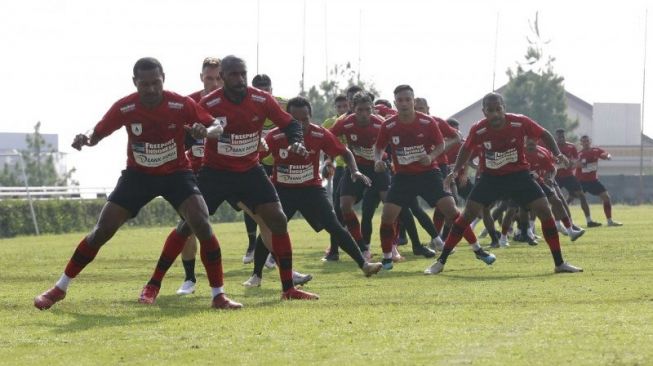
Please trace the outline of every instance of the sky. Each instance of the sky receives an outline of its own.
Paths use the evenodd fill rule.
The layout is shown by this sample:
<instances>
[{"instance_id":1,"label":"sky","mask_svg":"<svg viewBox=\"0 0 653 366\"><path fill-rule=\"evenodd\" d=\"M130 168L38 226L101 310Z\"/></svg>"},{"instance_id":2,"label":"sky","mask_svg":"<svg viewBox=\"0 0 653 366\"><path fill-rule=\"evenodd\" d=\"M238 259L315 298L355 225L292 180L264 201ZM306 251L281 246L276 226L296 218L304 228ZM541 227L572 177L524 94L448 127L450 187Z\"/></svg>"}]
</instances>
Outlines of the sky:
<instances>
[{"instance_id":1,"label":"sky","mask_svg":"<svg viewBox=\"0 0 653 366\"><path fill-rule=\"evenodd\" d=\"M84 187L113 187L126 161L126 133L121 129L95 146L78 152L69 147L75 134L89 131L116 100L135 91L131 80L133 63L142 56L154 56L162 62L166 76L165 88L186 95L201 88L199 74L204 57L234 54L247 60L250 80L258 72L271 75L275 95L290 97L298 95L303 63L306 87L323 81L332 65L350 63L365 82L372 82L383 98L392 100L392 91L397 84L411 84L417 95L428 98L432 114L447 118L508 81L506 71L522 60L528 46L529 23L538 11L540 30L547 54L555 57L554 70L565 79L565 89L588 102L642 103L645 89L644 132L653 136L653 92L651 83L653 40L650 23L645 43L646 1L626 0L600 5L582 1L482 1L460 0L455 2L365 0L238 0L114 0L106 2L75 0L20 0L0 3L0 45L4 53L0 60L0 96L5 109L0 115L0 132L32 132L37 120L42 122L41 132L59 134L59 145L68 166L77 168L74 178ZM645 84L644 67L650 73Z\"/></svg>"}]
</instances>

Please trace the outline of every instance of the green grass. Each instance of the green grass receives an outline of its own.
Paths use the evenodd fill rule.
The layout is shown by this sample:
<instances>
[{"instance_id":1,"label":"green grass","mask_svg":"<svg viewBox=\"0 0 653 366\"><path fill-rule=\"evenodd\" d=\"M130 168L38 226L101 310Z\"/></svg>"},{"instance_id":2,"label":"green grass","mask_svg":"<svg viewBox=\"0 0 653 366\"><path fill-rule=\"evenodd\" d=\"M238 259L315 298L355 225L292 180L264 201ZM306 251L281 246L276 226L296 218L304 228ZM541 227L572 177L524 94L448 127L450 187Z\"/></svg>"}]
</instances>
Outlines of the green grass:
<instances>
[{"instance_id":1,"label":"green grass","mask_svg":"<svg viewBox=\"0 0 653 366\"><path fill-rule=\"evenodd\" d=\"M276 271L265 270L262 288L248 290L239 285L250 275L250 267L240 263L246 241L243 223L216 225L223 253L227 293L246 307L236 312L210 310L210 291L200 263L197 294L180 298L173 293L184 277L179 260L171 269L155 306L144 306L135 302L141 289L149 277L169 228L127 229L120 231L71 285L66 299L43 313L32 307L32 297L53 285L83 234L0 239L0 364L219 364L365 364L582 365L653 365L653 231L653 206L614 206L615 217L626 225L621 228L600 227L589 231L573 245L565 236L561 239L566 260L585 269L583 274L554 275L552 259L543 241L537 248L515 243L510 249L494 250L499 260L489 267L474 259L469 249L461 245L440 276L421 275L432 260L415 258L402 246L408 260L393 270L367 280L348 257L337 263L322 263L319 259L329 240L326 233L314 234L302 220L293 220L290 225L296 269L316 276L305 288L322 296L317 302L279 302L280 287ZM602 218L601 206L593 206L594 218ZM575 207L575 217L583 217ZM378 254L378 240L373 247Z\"/></svg>"}]
</instances>

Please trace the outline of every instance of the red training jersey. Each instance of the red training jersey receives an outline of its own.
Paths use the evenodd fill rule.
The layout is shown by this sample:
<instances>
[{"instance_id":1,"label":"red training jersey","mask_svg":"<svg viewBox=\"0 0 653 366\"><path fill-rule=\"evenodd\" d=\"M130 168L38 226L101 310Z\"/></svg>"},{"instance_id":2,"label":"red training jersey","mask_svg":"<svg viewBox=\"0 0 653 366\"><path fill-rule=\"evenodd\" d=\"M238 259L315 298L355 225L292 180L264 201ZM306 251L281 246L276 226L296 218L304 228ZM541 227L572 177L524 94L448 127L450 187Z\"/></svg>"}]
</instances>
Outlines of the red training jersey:
<instances>
[{"instance_id":1,"label":"red training jersey","mask_svg":"<svg viewBox=\"0 0 653 366\"><path fill-rule=\"evenodd\" d=\"M433 160L428 166L422 165L419 161L422 157L434 150L435 146L442 144L444 140L435 120L431 117L416 111L414 120L408 123L399 122L399 115L393 116L384 122L382 126L375 146L380 149L384 149L390 144L393 163L396 173L411 174L419 174L434 169L438 169L437 161Z\"/></svg>"},{"instance_id":2,"label":"red training jersey","mask_svg":"<svg viewBox=\"0 0 653 366\"><path fill-rule=\"evenodd\" d=\"M223 133L218 139L212 138L207 138L205 150L204 165L214 169L219 169L237 172L244 172L258 165L258 147L264 122L268 119L281 128L288 126L292 120L291 115L282 110L276 100L270 94L255 88L248 87L245 98L238 104L232 102L225 97L223 87L210 93L201 100L200 105L204 108L221 123L224 129Z\"/></svg>"},{"instance_id":3,"label":"red training jersey","mask_svg":"<svg viewBox=\"0 0 653 366\"><path fill-rule=\"evenodd\" d=\"M304 145L309 154L305 157L287 150L289 145L285 134L278 128L271 130L265 138L269 148L269 152L274 158L272 177L271 177L273 184L287 187L297 187L322 186L322 179L319 173L319 161L322 150L329 156L337 156L345 153L346 147L328 130L320 126L311 123L304 132Z\"/></svg>"},{"instance_id":4,"label":"red training jersey","mask_svg":"<svg viewBox=\"0 0 653 366\"><path fill-rule=\"evenodd\" d=\"M375 144L380 130L383 123L383 119L375 115L371 115L369 124L362 126L357 123L356 115L352 114L343 119L338 120L329 130L337 137L345 136L348 147L352 152L358 165L372 166L374 163L374 154Z\"/></svg>"},{"instance_id":5,"label":"red training jersey","mask_svg":"<svg viewBox=\"0 0 653 366\"><path fill-rule=\"evenodd\" d=\"M191 99L169 91L164 91L161 103L152 109L145 107L141 102L137 93L132 94L117 101L106 113L100 122L95 126L93 135L102 139L124 126L128 134L127 161L127 168L153 175L165 175L182 170L190 170L190 163L186 157L184 144L185 132L184 126L199 122L208 127L214 119Z\"/></svg>"},{"instance_id":6,"label":"red training jersey","mask_svg":"<svg viewBox=\"0 0 653 366\"><path fill-rule=\"evenodd\" d=\"M542 182L544 181L544 177L549 173L555 171L555 159L550 151L544 147L538 145L534 151L530 151L526 148L525 155L527 160L530 165L530 171L534 173L539 181Z\"/></svg>"},{"instance_id":7,"label":"red training jersey","mask_svg":"<svg viewBox=\"0 0 653 366\"><path fill-rule=\"evenodd\" d=\"M578 158L578 153L577 149L575 145L568 142L562 144L558 143L558 147L561 153L567 157L570 163L570 167L559 167L556 176L561 178L570 176L574 175L574 163Z\"/></svg>"},{"instance_id":8,"label":"red training jersey","mask_svg":"<svg viewBox=\"0 0 653 366\"><path fill-rule=\"evenodd\" d=\"M186 142L186 155L191 165L192 170L197 173L201 167L204 155L204 151L205 139L194 139L188 135ZM202 97L203 90L199 90L187 96L192 99L198 104Z\"/></svg>"},{"instance_id":9,"label":"red training jersey","mask_svg":"<svg viewBox=\"0 0 653 366\"><path fill-rule=\"evenodd\" d=\"M374 105L373 110L374 114L379 115L386 119L397 114L398 113L397 111L382 104L377 104L379 105Z\"/></svg>"},{"instance_id":10,"label":"red training jersey","mask_svg":"<svg viewBox=\"0 0 653 366\"><path fill-rule=\"evenodd\" d=\"M449 125L446 121L436 116L431 116L435 119L444 139L451 138L458 138L458 131L454 128ZM457 154L457 150L454 156L453 160L449 160L448 154L451 150L455 149L455 145L450 150L438 156L437 161L438 164L449 164L449 162L455 162Z\"/></svg>"},{"instance_id":11,"label":"red training jersey","mask_svg":"<svg viewBox=\"0 0 653 366\"><path fill-rule=\"evenodd\" d=\"M470 154L475 146L481 146L484 150L478 165L484 174L496 175L504 175L529 169L529 165L524 155L524 142L527 137L538 139L545 130L538 124L524 115L505 113L506 124L498 129L492 128L486 118L472 125L468 138L463 146Z\"/></svg>"},{"instance_id":12,"label":"red training jersey","mask_svg":"<svg viewBox=\"0 0 653 366\"><path fill-rule=\"evenodd\" d=\"M583 182L594 181L598 179L597 173L598 169L598 160L601 158L605 158L607 152L600 148L596 147L592 147L586 150L580 150L578 153L578 165L576 169L576 176L579 181Z\"/></svg>"}]
</instances>

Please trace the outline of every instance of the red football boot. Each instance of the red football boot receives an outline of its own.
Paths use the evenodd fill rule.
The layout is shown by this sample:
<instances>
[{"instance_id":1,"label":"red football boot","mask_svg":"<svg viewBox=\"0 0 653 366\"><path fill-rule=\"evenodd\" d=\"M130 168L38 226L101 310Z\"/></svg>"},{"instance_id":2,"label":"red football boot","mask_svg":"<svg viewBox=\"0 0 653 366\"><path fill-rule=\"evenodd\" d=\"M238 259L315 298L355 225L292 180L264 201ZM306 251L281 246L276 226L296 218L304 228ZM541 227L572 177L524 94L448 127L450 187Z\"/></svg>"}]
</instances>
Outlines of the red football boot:
<instances>
[{"instance_id":1,"label":"red football boot","mask_svg":"<svg viewBox=\"0 0 653 366\"><path fill-rule=\"evenodd\" d=\"M244 306L242 304L231 300L223 293L222 293L215 296L212 301L212 307L218 309L240 309Z\"/></svg>"},{"instance_id":2,"label":"red football boot","mask_svg":"<svg viewBox=\"0 0 653 366\"><path fill-rule=\"evenodd\" d=\"M57 302L62 300L66 297L66 292L55 286L34 298L34 306L40 310L46 310L48 309Z\"/></svg>"},{"instance_id":3,"label":"red football boot","mask_svg":"<svg viewBox=\"0 0 653 366\"><path fill-rule=\"evenodd\" d=\"M152 285L147 284L143 289L139 297L139 298L138 302L144 304L154 304L155 300L158 295L160 288Z\"/></svg>"},{"instance_id":4,"label":"red football boot","mask_svg":"<svg viewBox=\"0 0 653 366\"><path fill-rule=\"evenodd\" d=\"M319 299L319 295L298 289L293 287L286 291L282 292L281 299L284 300L315 300Z\"/></svg>"}]
</instances>

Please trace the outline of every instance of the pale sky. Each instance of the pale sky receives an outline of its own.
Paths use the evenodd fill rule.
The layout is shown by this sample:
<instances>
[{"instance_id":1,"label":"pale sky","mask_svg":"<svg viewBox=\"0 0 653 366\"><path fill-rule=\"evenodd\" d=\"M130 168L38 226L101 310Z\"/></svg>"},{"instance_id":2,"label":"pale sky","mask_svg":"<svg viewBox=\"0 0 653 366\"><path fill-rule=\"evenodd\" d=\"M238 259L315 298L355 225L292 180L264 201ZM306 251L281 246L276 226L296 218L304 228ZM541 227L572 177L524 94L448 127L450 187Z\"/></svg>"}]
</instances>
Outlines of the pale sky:
<instances>
[{"instance_id":1,"label":"pale sky","mask_svg":"<svg viewBox=\"0 0 653 366\"><path fill-rule=\"evenodd\" d=\"M302 66L304 0L260 1L260 32L257 36L257 0L222 1L210 0L116 0L105 2L74 0L22 0L0 2L0 83L4 109L0 117L0 132L31 132L36 121L42 121L42 132L59 134L60 151L67 152L67 165L77 167L76 179L85 187L113 187L126 161L126 133L120 129L97 146L78 152L69 147L74 135L90 129L116 100L135 91L131 78L133 63L141 56L154 56L162 62L166 75L166 89L186 95L201 88L199 73L203 57L234 54L248 61L250 81L257 71L257 38L259 42L258 71L271 76L276 96L292 97L298 93ZM383 98L392 99L392 89L399 84L411 84L417 95L428 98L433 115L446 117L464 108L492 90L493 74L496 70L496 88L507 82L506 70L522 60L527 48L528 22L539 9L541 34L550 41L545 50L556 58L554 71L565 77L565 89L590 103L603 102L642 103L646 1L624 0L601 5L582 1L420 1L306 0L305 75L307 88L325 79L326 66L349 62L358 70L360 53L361 79L373 82ZM653 92L648 76L644 131L653 136ZM649 23L647 72L653 73L653 37ZM495 69L495 39L498 39Z\"/></svg>"}]
</instances>

